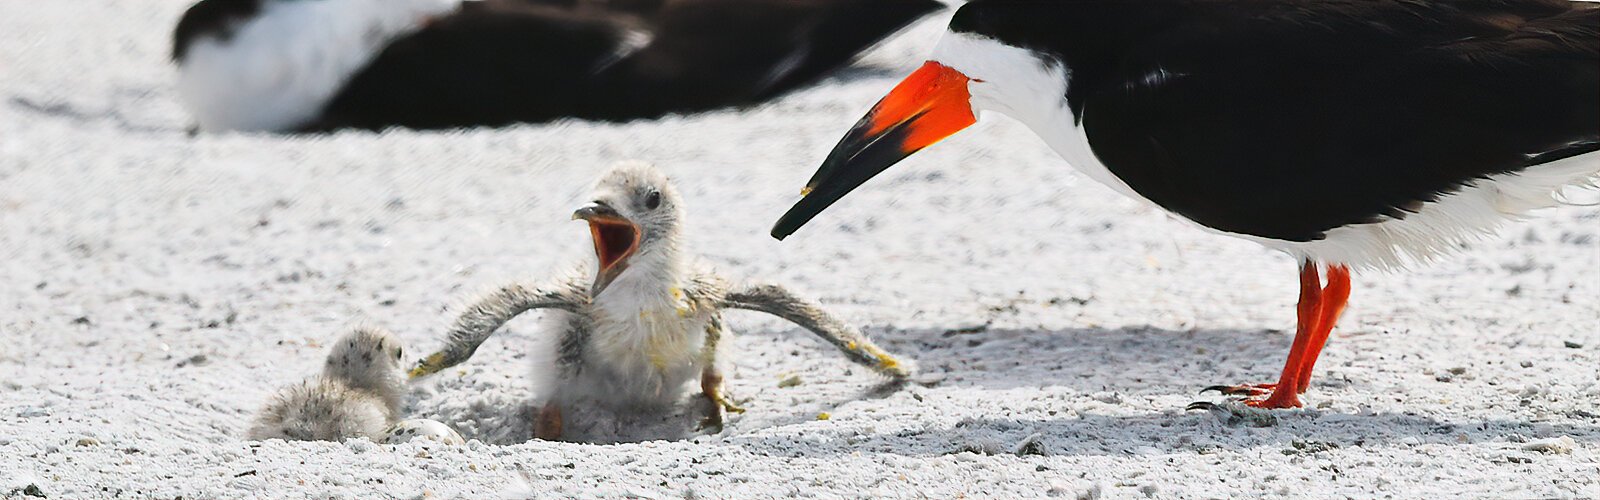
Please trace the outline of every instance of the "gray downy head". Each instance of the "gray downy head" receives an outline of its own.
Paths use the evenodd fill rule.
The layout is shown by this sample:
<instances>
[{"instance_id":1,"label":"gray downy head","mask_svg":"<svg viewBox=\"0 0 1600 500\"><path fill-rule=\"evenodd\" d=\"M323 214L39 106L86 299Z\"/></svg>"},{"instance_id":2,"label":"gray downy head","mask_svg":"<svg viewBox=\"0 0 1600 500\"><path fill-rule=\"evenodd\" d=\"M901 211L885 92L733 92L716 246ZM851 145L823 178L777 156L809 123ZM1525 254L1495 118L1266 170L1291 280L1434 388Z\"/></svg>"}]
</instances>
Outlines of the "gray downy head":
<instances>
[{"instance_id":1,"label":"gray downy head","mask_svg":"<svg viewBox=\"0 0 1600 500\"><path fill-rule=\"evenodd\" d=\"M588 203L574 212L573 218L586 221L590 226L597 262L591 296L595 297L623 275L668 279L678 268L678 241L684 214L680 196L664 174L645 162L623 162L614 166L599 179Z\"/></svg>"},{"instance_id":2,"label":"gray downy head","mask_svg":"<svg viewBox=\"0 0 1600 500\"><path fill-rule=\"evenodd\" d=\"M393 411L397 411L403 382L402 364L403 346L397 337L385 329L368 325L361 325L353 328L333 344L325 364L324 377L342 382L355 390L366 391L380 397Z\"/></svg>"}]
</instances>

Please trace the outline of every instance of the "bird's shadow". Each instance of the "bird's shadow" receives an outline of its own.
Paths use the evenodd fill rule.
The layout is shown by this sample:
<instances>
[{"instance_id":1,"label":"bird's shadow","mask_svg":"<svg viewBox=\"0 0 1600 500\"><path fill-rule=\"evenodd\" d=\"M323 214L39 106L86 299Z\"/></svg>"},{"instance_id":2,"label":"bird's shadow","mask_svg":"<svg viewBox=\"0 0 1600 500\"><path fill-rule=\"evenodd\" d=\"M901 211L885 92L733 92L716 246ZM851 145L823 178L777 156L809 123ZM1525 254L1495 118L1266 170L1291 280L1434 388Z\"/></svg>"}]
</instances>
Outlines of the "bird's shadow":
<instances>
[{"instance_id":1,"label":"bird's shadow","mask_svg":"<svg viewBox=\"0 0 1600 500\"><path fill-rule=\"evenodd\" d=\"M897 431L862 434L853 428L834 431L812 427L803 432L761 433L729 437L728 441L754 453L795 458L826 457L864 453L892 454L906 456L936 456L957 454L1075 456L1156 455L1179 453L1209 454L1224 450L1280 448L1284 454L1311 454L1335 449L1383 446L1398 444L1459 446L1465 443L1497 443L1507 461L1517 461L1538 453L1525 449L1523 443L1565 435L1580 443L1600 443L1600 429L1593 425L1550 425L1524 421L1492 419L1468 423L1449 422L1425 416L1385 413L1361 415L1300 411L1276 414L1276 423L1265 427L1229 426L1208 413L1167 411L1140 415L1106 415L1084 414L1043 419L1021 419L1000 417L966 418L953 424L925 426L915 424Z\"/></svg>"},{"instance_id":2,"label":"bird's shadow","mask_svg":"<svg viewBox=\"0 0 1600 500\"><path fill-rule=\"evenodd\" d=\"M13 95L7 102L16 111L68 121L78 125L100 122L109 122L125 132L137 134L182 134L187 132L182 127L153 124L144 116L147 103L154 100L157 91L149 89L123 88L111 94L112 104L99 105Z\"/></svg>"},{"instance_id":3,"label":"bird's shadow","mask_svg":"<svg viewBox=\"0 0 1600 500\"><path fill-rule=\"evenodd\" d=\"M1085 392L1151 393L1156 394L1195 390L1194 384L1235 383L1276 375L1291 340L1280 330L1212 329L1171 330L1147 326L1070 328L1057 330L998 328L972 326L953 329L919 329L873 328L869 333L887 348L917 361L923 382L934 380L939 384L994 389L1064 386Z\"/></svg>"},{"instance_id":4,"label":"bird's shadow","mask_svg":"<svg viewBox=\"0 0 1600 500\"><path fill-rule=\"evenodd\" d=\"M1152 401L1188 400L1198 388L1215 383L1259 381L1275 375L1290 340L1282 331L1227 329L1169 330L1151 327L1040 329L971 328L948 330L873 328L868 331L886 349L920 364L920 374L908 383L863 383L860 375L846 377L849 381L794 397L777 389L760 388L748 403L761 417L734 416L721 438L765 454L807 456L874 452L924 456L965 452L1094 455L1240 449L1296 443L1316 449L1358 446L1404 440L1418 443L1507 442L1565 435L1582 442L1600 442L1600 424L1557 425L1515 420L1449 421L1418 415L1302 410L1275 413L1273 425L1245 432L1206 411L1183 411L1181 401L1167 406ZM619 414L592 408L569 409L566 441L605 443L690 439L707 433L695 427L710 406L692 392L677 408L654 414ZM449 399L415 402L423 416L454 423L466 437L500 445L530 440L533 408L524 391L493 390L467 404ZM1087 407L1048 399L1001 402L1049 409L1050 418L971 417L949 424L936 396L941 391L973 388L994 392L1033 388L1079 402L1096 401ZM855 426L799 426L817 420L816 408L839 408L842 417L856 401L885 398L894 404L925 408L880 428L900 429L861 435ZM810 334L795 328L742 331L755 342L813 343ZM1313 384L1313 398L1362 384L1326 369ZM474 390L471 380L439 386L439 391ZM1147 413L1129 415L1130 406L1149 406Z\"/></svg>"},{"instance_id":5,"label":"bird's shadow","mask_svg":"<svg viewBox=\"0 0 1600 500\"><path fill-rule=\"evenodd\" d=\"M803 457L872 452L922 456L958 453L1096 455L1187 452L1281 446L1286 454L1313 453L1330 449L1400 442L1414 444L1502 443L1514 462L1522 441L1565 436L1584 443L1600 442L1600 418L1587 414L1577 425L1501 419L1457 421L1405 413L1345 413L1318 409L1247 413L1245 420L1229 410L1185 411L1180 403L1165 408L1151 400L1191 400L1196 390L1210 384L1261 381L1276 375L1291 340L1285 332L1268 330L1202 329L1177 331L1145 326L1108 329L1091 327L1053 330L973 328L938 330L874 329L871 333L887 349L918 360L922 374L907 385L915 398L889 392L894 386L878 386L852 394L855 399L891 397L903 404L929 408L885 427L896 429L861 435L858 426L807 426L803 431L753 432L727 438L751 450L783 456ZM1048 408L1049 418L968 417L950 424L933 395L944 388L998 390L1044 388L1094 401L1088 405L1073 405L1041 399L1006 404ZM1363 385L1332 369L1323 369L1312 385L1312 398ZM781 419L780 424L797 424L815 419L811 414L797 414ZM752 332L756 335L804 336L802 331ZM1153 405L1147 413L1129 415L1128 405ZM849 397L823 404L848 405Z\"/></svg>"}]
</instances>

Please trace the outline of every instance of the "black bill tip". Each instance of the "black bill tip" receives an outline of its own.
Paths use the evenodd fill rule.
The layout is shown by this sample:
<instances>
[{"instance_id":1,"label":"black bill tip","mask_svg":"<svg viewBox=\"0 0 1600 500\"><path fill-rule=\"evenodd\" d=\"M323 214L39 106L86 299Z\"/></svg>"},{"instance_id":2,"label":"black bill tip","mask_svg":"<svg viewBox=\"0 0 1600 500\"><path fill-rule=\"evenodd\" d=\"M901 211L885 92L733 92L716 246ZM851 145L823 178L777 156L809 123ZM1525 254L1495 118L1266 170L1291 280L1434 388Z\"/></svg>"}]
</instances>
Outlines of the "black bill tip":
<instances>
[{"instance_id":1,"label":"black bill tip","mask_svg":"<svg viewBox=\"0 0 1600 500\"><path fill-rule=\"evenodd\" d=\"M871 114L854 127L829 155L808 184L807 193L776 222L770 234L776 239L783 240L854 189L914 152L905 148L905 140L910 131L908 120L875 134L869 133Z\"/></svg>"}]
</instances>

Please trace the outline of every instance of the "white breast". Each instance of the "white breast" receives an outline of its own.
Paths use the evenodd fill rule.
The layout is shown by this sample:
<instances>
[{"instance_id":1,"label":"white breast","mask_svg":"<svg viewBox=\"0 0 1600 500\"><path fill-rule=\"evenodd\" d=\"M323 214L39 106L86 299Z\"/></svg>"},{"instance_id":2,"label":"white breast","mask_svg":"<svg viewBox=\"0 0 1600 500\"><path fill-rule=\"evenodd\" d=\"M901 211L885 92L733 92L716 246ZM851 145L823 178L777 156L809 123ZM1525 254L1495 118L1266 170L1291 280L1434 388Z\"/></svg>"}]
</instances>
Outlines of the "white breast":
<instances>
[{"instance_id":1,"label":"white breast","mask_svg":"<svg viewBox=\"0 0 1600 500\"><path fill-rule=\"evenodd\" d=\"M697 377L702 367L701 358L710 311L696 310L677 289L660 280L632 280L625 274L609 286L590 306L594 322L589 352L585 359L585 375L590 397L619 406L657 406L673 403L682 395L687 382Z\"/></svg>"},{"instance_id":2,"label":"white breast","mask_svg":"<svg viewBox=\"0 0 1600 500\"><path fill-rule=\"evenodd\" d=\"M183 105L194 117L202 129L209 131L283 131L300 127L315 119L330 99L362 68L393 39L416 30L426 19L456 10L461 0L265 0L257 16L236 27L233 36L225 40L209 36L194 40L179 68L177 88Z\"/></svg>"}]
</instances>

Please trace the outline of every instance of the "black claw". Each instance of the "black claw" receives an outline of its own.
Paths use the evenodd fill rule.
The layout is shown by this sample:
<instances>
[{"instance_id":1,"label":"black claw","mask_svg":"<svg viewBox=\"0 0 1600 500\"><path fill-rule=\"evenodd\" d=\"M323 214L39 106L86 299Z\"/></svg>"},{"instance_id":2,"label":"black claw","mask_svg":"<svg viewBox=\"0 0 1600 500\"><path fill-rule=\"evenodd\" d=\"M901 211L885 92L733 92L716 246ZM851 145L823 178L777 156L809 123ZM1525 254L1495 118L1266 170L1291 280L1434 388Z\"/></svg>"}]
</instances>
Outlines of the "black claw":
<instances>
[{"instance_id":1,"label":"black claw","mask_svg":"<svg viewBox=\"0 0 1600 500\"><path fill-rule=\"evenodd\" d=\"M1213 403L1200 401L1191 403L1185 407L1185 411L1204 410L1208 411L1216 408L1218 406Z\"/></svg>"},{"instance_id":2,"label":"black claw","mask_svg":"<svg viewBox=\"0 0 1600 500\"><path fill-rule=\"evenodd\" d=\"M1199 393L1203 395L1211 391L1215 391L1221 394L1232 394L1235 390L1235 386L1223 385L1214 385L1203 388Z\"/></svg>"}]
</instances>

